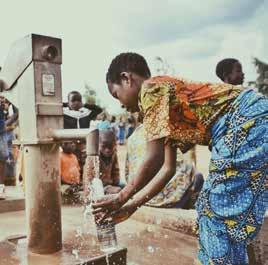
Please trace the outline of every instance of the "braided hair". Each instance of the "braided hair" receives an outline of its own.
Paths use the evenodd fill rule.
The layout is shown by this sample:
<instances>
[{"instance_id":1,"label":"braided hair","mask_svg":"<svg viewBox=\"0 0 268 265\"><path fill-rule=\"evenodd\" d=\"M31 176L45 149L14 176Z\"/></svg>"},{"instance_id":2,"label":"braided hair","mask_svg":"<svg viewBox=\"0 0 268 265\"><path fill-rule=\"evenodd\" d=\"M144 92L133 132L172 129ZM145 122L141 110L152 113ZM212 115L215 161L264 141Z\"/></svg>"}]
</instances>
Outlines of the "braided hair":
<instances>
[{"instance_id":1,"label":"braided hair","mask_svg":"<svg viewBox=\"0 0 268 265\"><path fill-rule=\"evenodd\" d=\"M146 61L143 56L140 55L136 53L127 52L129 53L122 53L115 57L112 61L109 67L108 71L106 75L106 82L117 83L118 85L121 81L121 76L120 76L122 72L132 72L142 77L148 78L152 75Z\"/></svg>"},{"instance_id":2,"label":"braided hair","mask_svg":"<svg viewBox=\"0 0 268 265\"><path fill-rule=\"evenodd\" d=\"M226 74L227 75L231 73L233 69L233 65L238 62L240 62L236 59L232 58L227 58L225 59L224 59L219 62L218 63L216 67L216 74L223 82Z\"/></svg>"}]
</instances>

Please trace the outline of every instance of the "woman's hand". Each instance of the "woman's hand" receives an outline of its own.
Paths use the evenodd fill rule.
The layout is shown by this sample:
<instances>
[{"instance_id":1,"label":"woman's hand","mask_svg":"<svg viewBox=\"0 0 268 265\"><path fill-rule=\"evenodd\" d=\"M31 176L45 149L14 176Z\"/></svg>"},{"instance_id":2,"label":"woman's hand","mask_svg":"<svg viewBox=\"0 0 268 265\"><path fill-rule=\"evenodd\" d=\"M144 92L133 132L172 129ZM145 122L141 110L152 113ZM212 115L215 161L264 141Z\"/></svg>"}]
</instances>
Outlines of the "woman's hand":
<instances>
[{"instance_id":1,"label":"woman's hand","mask_svg":"<svg viewBox=\"0 0 268 265\"><path fill-rule=\"evenodd\" d=\"M100 213L96 213L95 216L96 222L99 224L104 224L108 222L113 222L111 223L117 224L126 220L138 209L134 203L130 202L131 203L128 203L116 210L112 211L108 211L101 214Z\"/></svg>"},{"instance_id":2,"label":"woman's hand","mask_svg":"<svg viewBox=\"0 0 268 265\"><path fill-rule=\"evenodd\" d=\"M93 213L93 214L97 215L95 214L103 213L100 215L105 216L121 208L124 203L123 201L120 193L116 193L116 194L105 195L104 197L96 202L92 203Z\"/></svg>"},{"instance_id":3,"label":"woman's hand","mask_svg":"<svg viewBox=\"0 0 268 265\"><path fill-rule=\"evenodd\" d=\"M111 218L113 223L117 224L126 220L138 209L136 206L131 203L128 203L126 204L116 211L112 212L111 214L107 216L107 218Z\"/></svg>"}]
</instances>

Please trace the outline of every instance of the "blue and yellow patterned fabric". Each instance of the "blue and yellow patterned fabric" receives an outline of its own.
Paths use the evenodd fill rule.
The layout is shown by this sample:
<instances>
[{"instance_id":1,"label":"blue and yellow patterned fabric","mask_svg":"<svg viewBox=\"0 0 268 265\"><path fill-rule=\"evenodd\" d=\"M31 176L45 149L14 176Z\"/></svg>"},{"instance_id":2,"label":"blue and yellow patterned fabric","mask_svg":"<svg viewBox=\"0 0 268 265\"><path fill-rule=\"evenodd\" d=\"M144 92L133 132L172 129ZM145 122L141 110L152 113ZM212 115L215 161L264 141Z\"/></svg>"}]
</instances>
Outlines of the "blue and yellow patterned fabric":
<instances>
[{"instance_id":1,"label":"blue and yellow patterned fabric","mask_svg":"<svg viewBox=\"0 0 268 265\"><path fill-rule=\"evenodd\" d=\"M264 187L268 172L268 99L261 95L251 90L244 90L232 103L227 112L214 123L211 132L212 137L211 141L212 153L209 175L205 182L196 205L199 217L198 222L200 248L198 257L202 264L227 265L248 264L248 259L246 249L246 245L255 237L261 226L267 206L267 194Z\"/></svg>"}]
</instances>

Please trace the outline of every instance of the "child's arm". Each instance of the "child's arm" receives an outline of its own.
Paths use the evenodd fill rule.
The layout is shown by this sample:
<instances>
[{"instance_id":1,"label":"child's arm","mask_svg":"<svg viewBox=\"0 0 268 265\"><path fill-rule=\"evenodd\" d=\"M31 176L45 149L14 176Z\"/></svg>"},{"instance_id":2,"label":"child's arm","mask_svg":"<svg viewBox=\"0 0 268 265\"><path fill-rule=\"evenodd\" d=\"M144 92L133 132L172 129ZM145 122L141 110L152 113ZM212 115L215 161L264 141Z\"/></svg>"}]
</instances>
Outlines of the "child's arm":
<instances>
[{"instance_id":1,"label":"child's arm","mask_svg":"<svg viewBox=\"0 0 268 265\"><path fill-rule=\"evenodd\" d=\"M144 161L140 167L134 178L126 186L120 193L120 198L123 204L128 201L131 197L145 186L158 172L162 166L164 162L165 137L160 139L154 140L147 143L146 154L145 160Z\"/></svg>"},{"instance_id":2,"label":"child's arm","mask_svg":"<svg viewBox=\"0 0 268 265\"><path fill-rule=\"evenodd\" d=\"M125 186L125 188L120 191L121 192L111 198L103 200L92 205L94 209L100 208L94 212L104 211L109 210L107 211L112 211L120 208L124 204L136 193L140 190L155 176L162 166L164 162L165 150L165 137L160 139L154 140L147 143L147 150L145 159L133 180Z\"/></svg>"},{"instance_id":3,"label":"child's arm","mask_svg":"<svg viewBox=\"0 0 268 265\"><path fill-rule=\"evenodd\" d=\"M139 207L148 201L161 191L172 177L175 173L176 169L176 148L169 145L165 146L165 161L162 167L156 176L140 191L134 195L133 199L128 201L126 204L116 211L108 212L98 221L101 222L107 218L111 217L116 224L123 221L130 217Z\"/></svg>"},{"instance_id":4,"label":"child's arm","mask_svg":"<svg viewBox=\"0 0 268 265\"><path fill-rule=\"evenodd\" d=\"M171 178L175 175L176 171L176 148L171 145L166 145L165 148L165 161L162 167L155 177L139 192L134 196L132 201L130 202L136 209L151 199L156 195L164 188Z\"/></svg>"}]
</instances>

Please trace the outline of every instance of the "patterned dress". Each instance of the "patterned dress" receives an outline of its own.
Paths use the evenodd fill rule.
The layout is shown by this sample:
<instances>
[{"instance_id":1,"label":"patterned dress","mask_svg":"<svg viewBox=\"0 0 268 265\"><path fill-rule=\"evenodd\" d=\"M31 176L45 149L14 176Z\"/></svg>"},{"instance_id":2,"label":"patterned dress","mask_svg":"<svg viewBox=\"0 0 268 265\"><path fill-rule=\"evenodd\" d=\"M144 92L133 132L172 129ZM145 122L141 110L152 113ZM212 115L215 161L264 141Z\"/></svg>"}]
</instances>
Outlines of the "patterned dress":
<instances>
[{"instance_id":1,"label":"patterned dress","mask_svg":"<svg viewBox=\"0 0 268 265\"><path fill-rule=\"evenodd\" d=\"M212 152L209 175L203 187L197 203L199 236L200 247L198 256L201 264L248 264L246 249L248 242L255 237L261 226L265 212L264 183L268 173L268 99L252 90L246 90L227 84L193 83L165 76L151 78L143 84L140 94L140 108L143 113L147 141L164 137L185 152L191 147L196 144L210 145Z\"/></svg>"},{"instance_id":2,"label":"patterned dress","mask_svg":"<svg viewBox=\"0 0 268 265\"><path fill-rule=\"evenodd\" d=\"M192 183L194 170L192 166L187 166L183 161L182 153L178 152L177 159L178 164L177 166L176 173L164 188L146 204L147 206L160 207L173 207L176 203L180 201L188 190ZM129 182L135 177L141 165L145 159L146 153L146 148L145 131L143 125L138 126L132 134L128 139L127 145L126 166L125 171L126 181Z\"/></svg>"}]
</instances>

